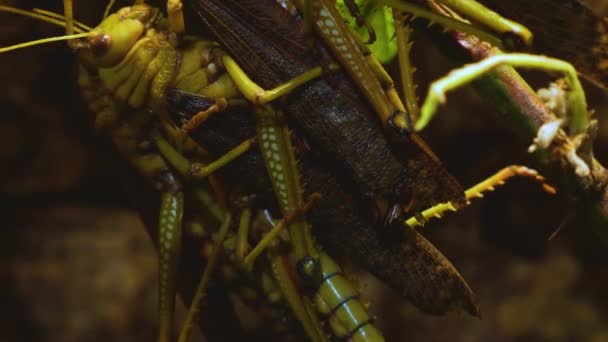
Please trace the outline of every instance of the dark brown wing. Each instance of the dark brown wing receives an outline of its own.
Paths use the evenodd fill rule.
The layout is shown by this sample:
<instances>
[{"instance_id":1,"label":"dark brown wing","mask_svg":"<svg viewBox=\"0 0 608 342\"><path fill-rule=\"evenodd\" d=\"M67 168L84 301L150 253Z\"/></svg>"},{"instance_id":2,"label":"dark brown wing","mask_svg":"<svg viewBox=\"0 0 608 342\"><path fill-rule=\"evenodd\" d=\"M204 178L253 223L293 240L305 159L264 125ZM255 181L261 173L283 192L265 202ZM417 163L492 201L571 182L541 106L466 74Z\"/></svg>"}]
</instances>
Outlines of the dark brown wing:
<instances>
[{"instance_id":1,"label":"dark brown wing","mask_svg":"<svg viewBox=\"0 0 608 342\"><path fill-rule=\"evenodd\" d=\"M308 215L313 225L316 238L330 254L347 258L372 273L424 312L437 315L453 310L460 310L475 316L480 315L473 292L451 262L427 240L420 234L412 230L389 237L382 235L386 230L380 227L367 205L367 201L349 185L350 181L341 173L321 162L310 153L301 150L298 154L302 173L302 180L306 187L306 196L315 193L321 194L321 198ZM219 155L224 154L243 140L243 132L254 132L254 120L247 112L229 111L212 117L191 136L211 152ZM253 149L217 171L230 179L239 179L246 193L255 193L258 204L266 208L277 207L271 189L270 180L258 149ZM180 124L209 105L192 94L171 90L168 95L169 111L176 122ZM396 229L397 234L402 230Z\"/></svg>"},{"instance_id":2,"label":"dark brown wing","mask_svg":"<svg viewBox=\"0 0 608 342\"><path fill-rule=\"evenodd\" d=\"M427 147L417 139L405 139L402 146L394 147L387 141L382 127L345 74L337 73L304 85L282 100L282 105L295 125L308 140L324 157L328 164L351 175L360 191L371 198L381 197L390 201L403 203L413 197L415 201L414 209L421 209L437 202L451 201L457 204L464 204L464 192L456 180L450 175ZM308 48L298 20L284 11L274 0L208 0L194 2L194 9L220 42L254 80L267 88L276 86L318 65L332 61L328 53L321 47L318 52ZM404 157L395 152L408 151Z\"/></svg>"},{"instance_id":3,"label":"dark brown wing","mask_svg":"<svg viewBox=\"0 0 608 342\"><path fill-rule=\"evenodd\" d=\"M484 0L483 3L510 19L517 21L527 26L534 33L534 43L533 48L535 53L545 54L569 61L574 65L582 76L604 89L608 89L608 36L606 28L606 20L595 14L584 2L575 0Z\"/></svg>"}]
</instances>

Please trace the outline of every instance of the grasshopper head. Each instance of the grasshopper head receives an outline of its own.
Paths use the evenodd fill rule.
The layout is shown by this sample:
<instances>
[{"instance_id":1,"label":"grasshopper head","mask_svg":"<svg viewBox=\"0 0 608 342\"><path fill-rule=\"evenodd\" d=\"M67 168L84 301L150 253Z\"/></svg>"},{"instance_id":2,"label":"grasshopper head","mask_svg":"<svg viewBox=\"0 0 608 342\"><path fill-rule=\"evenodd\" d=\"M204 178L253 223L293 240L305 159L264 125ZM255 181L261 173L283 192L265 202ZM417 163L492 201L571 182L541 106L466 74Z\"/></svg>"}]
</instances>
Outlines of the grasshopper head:
<instances>
[{"instance_id":1,"label":"grasshopper head","mask_svg":"<svg viewBox=\"0 0 608 342\"><path fill-rule=\"evenodd\" d=\"M138 40L144 35L147 27L154 22L159 14L159 11L147 5L142 4L123 8L105 18L93 31L90 37L85 38L81 40L72 42L72 47L77 50L83 61L98 67L109 67L114 66L120 62L127 54Z\"/></svg>"}]
</instances>

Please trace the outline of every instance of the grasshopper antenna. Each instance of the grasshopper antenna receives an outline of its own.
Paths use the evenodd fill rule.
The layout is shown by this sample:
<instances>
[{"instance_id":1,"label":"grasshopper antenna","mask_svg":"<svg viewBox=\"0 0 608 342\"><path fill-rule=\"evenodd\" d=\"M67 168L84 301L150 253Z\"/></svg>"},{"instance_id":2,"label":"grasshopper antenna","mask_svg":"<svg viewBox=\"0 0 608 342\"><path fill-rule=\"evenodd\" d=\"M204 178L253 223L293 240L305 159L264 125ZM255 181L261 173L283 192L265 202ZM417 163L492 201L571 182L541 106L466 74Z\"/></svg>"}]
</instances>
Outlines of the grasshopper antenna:
<instances>
[{"instance_id":1,"label":"grasshopper antenna","mask_svg":"<svg viewBox=\"0 0 608 342\"><path fill-rule=\"evenodd\" d=\"M115 4L115 0L110 0L104 12L103 19L104 19L108 16L111 9L114 5Z\"/></svg>"},{"instance_id":2,"label":"grasshopper antenna","mask_svg":"<svg viewBox=\"0 0 608 342\"><path fill-rule=\"evenodd\" d=\"M36 8L31 11L19 9L14 7L0 5L0 12L6 12L20 15L24 16L49 23L66 28L67 27L65 16L56 13L41 9ZM92 31L92 28L80 22L73 20L74 25L73 30L77 33L83 33L88 31Z\"/></svg>"},{"instance_id":3,"label":"grasshopper antenna","mask_svg":"<svg viewBox=\"0 0 608 342\"><path fill-rule=\"evenodd\" d=\"M47 17L56 19L62 22L65 22L65 16L61 14L38 8L33 8L31 12L43 15ZM82 32L91 31L94 29L93 28L73 19L75 30L75 31L79 33L82 31Z\"/></svg>"},{"instance_id":4,"label":"grasshopper antenna","mask_svg":"<svg viewBox=\"0 0 608 342\"><path fill-rule=\"evenodd\" d=\"M72 19L71 29L72 33L63 36L51 37L18 44L6 47L0 48L0 53L1 53L46 43L65 40L69 40L86 37L92 35L91 28L79 22L77 22ZM44 10L36 9L32 11L22 10L17 8L6 6L0 6L0 12L6 12L21 15L63 27L65 27L68 32L70 24L68 19L58 14Z\"/></svg>"},{"instance_id":5,"label":"grasshopper antenna","mask_svg":"<svg viewBox=\"0 0 608 342\"><path fill-rule=\"evenodd\" d=\"M41 39L19 44L13 45L8 47L0 48L0 53L2 53L10 51L28 47L47 43L52 42L64 40L70 40L79 38L83 38L92 35L89 33L81 33L79 34L67 35L63 36L53 37Z\"/></svg>"}]
</instances>

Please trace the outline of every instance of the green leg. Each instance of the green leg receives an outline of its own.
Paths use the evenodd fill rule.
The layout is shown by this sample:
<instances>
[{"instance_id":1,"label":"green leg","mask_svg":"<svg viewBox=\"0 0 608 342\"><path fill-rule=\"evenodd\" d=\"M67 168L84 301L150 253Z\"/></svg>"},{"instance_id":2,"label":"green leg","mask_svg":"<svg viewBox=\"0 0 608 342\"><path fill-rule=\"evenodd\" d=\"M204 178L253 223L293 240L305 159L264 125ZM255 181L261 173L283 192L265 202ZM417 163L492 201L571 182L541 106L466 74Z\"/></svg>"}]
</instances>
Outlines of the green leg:
<instances>
[{"instance_id":1,"label":"green leg","mask_svg":"<svg viewBox=\"0 0 608 342\"><path fill-rule=\"evenodd\" d=\"M446 28L453 29L468 33L490 43L495 46L503 47L502 40L494 35L487 32L469 23L435 13L427 9L402 0L376 0L379 2L400 11L408 13L414 16L426 19L433 23L436 23ZM532 39L532 34L526 28L519 24L507 20L484 7L487 12L481 12L483 18L483 14L489 14L491 17L498 16L501 24L497 26L492 20L482 20L487 23L489 28L497 32L507 36L511 35L517 37L525 44L530 44ZM459 8L471 9L464 6L455 6ZM446 2L460 2L458 0ZM461 13L467 16L468 13ZM447 1L439 1L444 3ZM471 0L465 1L470 2Z\"/></svg>"},{"instance_id":2,"label":"green leg","mask_svg":"<svg viewBox=\"0 0 608 342\"><path fill-rule=\"evenodd\" d=\"M186 342L189 340L192 328L199 315L202 304L213 273L216 267L222 252L224 241L225 240L231 224L231 216L228 214L225 218L219 230L215 245L209 258L191 304L178 338L178 342Z\"/></svg>"},{"instance_id":3,"label":"green leg","mask_svg":"<svg viewBox=\"0 0 608 342\"><path fill-rule=\"evenodd\" d=\"M571 135L580 134L585 132L589 122L585 95L574 67L569 63L558 59L542 56L515 53L511 54L501 54L490 57L476 63L467 65L459 69L454 70L444 77L432 83L427 96L421 108L421 115L415 126L416 132L424 129L433 116L438 106L446 101L445 92L461 87L480 77L500 65L506 64L515 67L525 67L554 72L555 71L564 73L570 89L567 100L568 113L570 117L569 124Z\"/></svg>"},{"instance_id":4,"label":"green leg","mask_svg":"<svg viewBox=\"0 0 608 342\"><path fill-rule=\"evenodd\" d=\"M222 59L227 72L239 90L247 100L254 104L265 104L287 94L302 85L321 76L324 70L321 66L314 68L275 88L270 90L265 90L250 79L249 77L241 68L232 57L225 55ZM330 64L329 69L331 71L339 70L337 66Z\"/></svg>"},{"instance_id":5,"label":"green leg","mask_svg":"<svg viewBox=\"0 0 608 342\"><path fill-rule=\"evenodd\" d=\"M280 206L284 216L283 220L274 225L272 232L279 231L281 222L289 228L289 234L295 260L304 260L320 254L311 236L310 225L303 217L320 195L314 195L303 205L301 184L291 140L281 112L269 105L256 108L256 126L259 145ZM330 325L336 336L356 341L384 341L380 332L371 324L371 320L364 307L356 298L356 292L346 279L340 275L338 266L325 255L321 260L322 265L319 272L321 280L317 284L320 289L316 302L316 309L323 317L329 316ZM269 253L275 274L286 300L311 337L318 331L311 307L303 301L299 290L293 286L289 273L295 266L282 255L278 255L273 248ZM269 244L270 239L266 241L262 240L254 250L265 248L264 244Z\"/></svg>"},{"instance_id":6,"label":"green leg","mask_svg":"<svg viewBox=\"0 0 608 342\"><path fill-rule=\"evenodd\" d=\"M419 112L418 99L416 95L416 90L417 86L414 81L413 76L415 69L412 65L410 58L410 54L412 43L410 37L412 29L410 28L409 23L411 17L403 12L394 10L393 14L395 25L395 35L397 42L397 52L401 82L405 103L409 117L407 122L401 123L402 126L406 124L410 131L414 122L418 120Z\"/></svg>"},{"instance_id":7,"label":"green leg","mask_svg":"<svg viewBox=\"0 0 608 342\"><path fill-rule=\"evenodd\" d=\"M327 0L300 0L295 2L298 7L312 8L309 17L314 23L317 31L344 68L349 74L372 106L383 124L393 126L403 131L411 131L410 120L405 108L394 87L394 82L370 50L344 22L332 2Z\"/></svg>"},{"instance_id":8,"label":"green leg","mask_svg":"<svg viewBox=\"0 0 608 342\"><path fill-rule=\"evenodd\" d=\"M249 248L248 235L251 221L252 213L251 208L244 208L241 213L237 235L236 241L235 254L238 261L243 263L245 259L245 256Z\"/></svg>"},{"instance_id":9,"label":"green leg","mask_svg":"<svg viewBox=\"0 0 608 342\"><path fill-rule=\"evenodd\" d=\"M132 112L127 121L123 121L110 132L111 139L124 159L129 161L142 177L161 194L158 228L159 270L159 300L160 326L158 340L162 342L170 342L171 335L172 320L175 300L176 280L181 243L184 200L181 184L170 169L165 159L156 151L149 149L143 150L140 146L151 146L150 141L142 141L143 132L148 132L150 115L143 111Z\"/></svg>"},{"instance_id":10,"label":"green leg","mask_svg":"<svg viewBox=\"0 0 608 342\"><path fill-rule=\"evenodd\" d=\"M275 224L271 230L267 233L264 236L253 249L244 259L244 265L246 269L251 269L255 260L264 250L270 246L284 229L295 220L301 220L319 198L319 195L309 197L309 200L301 206L297 208L289 210L281 220Z\"/></svg>"},{"instance_id":11,"label":"green leg","mask_svg":"<svg viewBox=\"0 0 608 342\"><path fill-rule=\"evenodd\" d=\"M179 266L179 258L181 250L182 226L184 203L183 193L181 192L180 185L171 173L166 173L162 180L162 190L158 233L159 253L159 299L160 327L159 342L170 342L173 322L173 315L175 303L176 285L177 273Z\"/></svg>"},{"instance_id":12,"label":"green leg","mask_svg":"<svg viewBox=\"0 0 608 342\"><path fill-rule=\"evenodd\" d=\"M391 77L380 62L365 43L361 41L357 35L353 33L352 36L361 52L365 58L369 67L379 82L385 94L387 100L394 109L396 109L388 119L391 120L390 124L402 131L412 131L412 117L415 113L410 112L409 105L407 111L395 88L395 83ZM399 35L399 29L404 29L395 22L396 27L395 34ZM409 98L405 96L406 104L409 104ZM415 89L415 87L410 87L409 89ZM381 115L380 117L381 121L383 118ZM385 124L388 122L384 121L382 122ZM398 35L396 39L400 39Z\"/></svg>"},{"instance_id":13,"label":"green leg","mask_svg":"<svg viewBox=\"0 0 608 342\"><path fill-rule=\"evenodd\" d=\"M329 0L302 0L295 2L299 7L306 6L311 6L312 10L310 16L318 33L322 38L335 56L357 85L372 106L382 122L387 122L391 115L397 111L389 100L373 70L367 62L362 52L359 48L357 39L350 29L344 22L335 6L334 2Z\"/></svg>"},{"instance_id":14,"label":"green leg","mask_svg":"<svg viewBox=\"0 0 608 342\"><path fill-rule=\"evenodd\" d=\"M440 0L440 2L444 4L463 15L471 19L475 22L479 23L503 35L511 35L526 45L530 45L532 41L532 34L527 28L522 25L505 18L474 0Z\"/></svg>"},{"instance_id":15,"label":"green leg","mask_svg":"<svg viewBox=\"0 0 608 342\"><path fill-rule=\"evenodd\" d=\"M220 222L224 221L225 211L221 205L217 203L210 193L204 188L197 186L193 192L193 197L195 201L197 201L199 206L206 208L209 213L216 219Z\"/></svg>"},{"instance_id":16,"label":"green leg","mask_svg":"<svg viewBox=\"0 0 608 342\"><path fill-rule=\"evenodd\" d=\"M201 179L206 177L215 171L246 152L252 147L255 141L254 139L248 139L210 164L204 164L192 162L186 158L174 148L163 138L159 136L155 136L154 142L162 155L177 171L183 177L195 179Z\"/></svg>"},{"instance_id":17,"label":"green leg","mask_svg":"<svg viewBox=\"0 0 608 342\"><path fill-rule=\"evenodd\" d=\"M477 198L482 198L485 192L494 191L496 186L504 185L507 180L513 177L524 177L531 178L541 183L544 190L548 193L552 194L557 193L555 189L546 183L544 178L537 171L524 166L516 165L512 165L504 168L490 177L475 185L465 191L467 201ZM438 204L420 213L418 217L411 217L403 223L410 229L418 226L422 226L432 218L441 218L447 211L458 211L450 202Z\"/></svg>"}]
</instances>

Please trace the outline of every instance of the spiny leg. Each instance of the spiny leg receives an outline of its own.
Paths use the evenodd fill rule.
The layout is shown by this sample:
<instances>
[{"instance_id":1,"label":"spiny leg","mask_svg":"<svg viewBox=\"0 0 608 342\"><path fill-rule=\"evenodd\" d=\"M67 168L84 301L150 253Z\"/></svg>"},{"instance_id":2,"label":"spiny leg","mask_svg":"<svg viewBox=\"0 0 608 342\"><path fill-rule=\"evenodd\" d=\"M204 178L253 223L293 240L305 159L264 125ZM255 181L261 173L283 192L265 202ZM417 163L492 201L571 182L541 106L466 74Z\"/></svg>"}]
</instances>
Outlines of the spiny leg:
<instances>
[{"instance_id":1,"label":"spiny leg","mask_svg":"<svg viewBox=\"0 0 608 342\"><path fill-rule=\"evenodd\" d=\"M397 54L399 66L400 76L405 103L411 122L407 122L408 126L416 122L419 117L419 110L418 99L416 95L416 90L417 86L414 81L413 76L415 69L412 65L410 57L411 47L413 43L410 39L412 30L409 24L411 17L407 14L394 10L393 12L398 53Z\"/></svg>"},{"instance_id":2,"label":"spiny leg","mask_svg":"<svg viewBox=\"0 0 608 342\"><path fill-rule=\"evenodd\" d=\"M492 44L492 45L501 47L503 44L501 39L471 24L435 13L427 9L411 3L400 0L376 0L379 2L398 10L411 14L416 17L427 19L432 23L437 23L447 28L454 29L468 33ZM478 10L471 17L475 18L479 16L486 25L491 29L503 35L501 38L508 38L519 37L519 40L527 45L531 44L532 35L528 29L521 25L504 18L492 11L484 7L481 9L473 5L469 7L469 3L473 0L466 0L466 5L460 5L456 4L456 8L467 10ZM459 2L459 0L454 1L449 1L450 3ZM468 12L464 13L461 14L468 16ZM497 23L491 21L497 19ZM446 1L437 1L443 3Z\"/></svg>"},{"instance_id":3,"label":"spiny leg","mask_svg":"<svg viewBox=\"0 0 608 342\"><path fill-rule=\"evenodd\" d=\"M298 216L304 215L312 203L313 198L304 204L302 194L302 186L290 134L285 123L282 112L268 105L261 107L257 107L255 112L257 135L260 142L259 146L272 182L275 194L287 225L294 256L298 262L315 258L320 255L319 249L315 243L310 229L310 225L304 218L298 217L289 218L294 214ZM369 316L359 301L352 299L355 292L346 279L337 275L337 265L333 264L334 267L322 268L322 272L331 269L331 273L323 273L323 279L318 285L325 285L318 296L317 311L324 315L330 314L330 324L336 336L350 338L356 341L383 341L381 333L370 323ZM294 312L304 326L313 329L316 320L311 320L310 306L302 304L301 295L292 288L282 288L285 298L289 301ZM280 284L286 280L284 272L289 270L281 260L281 256L275 256L273 260L275 267L275 274ZM323 266L327 266L326 260L322 258ZM274 254L272 248L270 254L272 259ZM295 220L290 224L286 221ZM274 229L278 229L276 224Z\"/></svg>"},{"instance_id":4,"label":"spiny leg","mask_svg":"<svg viewBox=\"0 0 608 342\"><path fill-rule=\"evenodd\" d=\"M548 193L555 194L556 190L545 182L545 179L536 171L527 167L518 165L513 165L504 168L495 174L465 191L467 201L476 198L482 198L485 192L493 191L496 186L502 185L509 179L517 176L531 178L541 183L544 190ZM408 219L403 223L408 227L413 228L417 226L423 226L430 218L441 218L446 211L457 211L450 202L439 204L424 211Z\"/></svg>"},{"instance_id":5,"label":"spiny leg","mask_svg":"<svg viewBox=\"0 0 608 342\"><path fill-rule=\"evenodd\" d=\"M181 233L181 229L176 229L181 226L181 221L179 226L171 227L171 222L175 221L172 217L178 216L175 214L171 214L177 203L171 193L165 193L163 196L163 203L161 207L161 217L159 231L160 258L161 262L160 269L160 289L161 327L159 341L163 342L168 341L171 334L172 316L174 309L176 272L178 264L178 258L180 249ZM225 238L230 221L229 217L224 220L219 234L217 246L214 249L197 290L196 294L185 324L185 328L180 333L180 341L186 341L189 335L192 324L199 312L200 308L200 304L204 297L211 275L217 264L221 247L221 243ZM208 193L202 188L197 187L194 192L195 198L199 203L205 206L210 213L217 217L223 210L217 207L216 203L210 198ZM168 250L168 240L173 234L163 233L172 231L179 234L174 241L172 248ZM183 211L183 196L176 198L181 200L181 211Z\"/></svg>"},{"instance_id":6,"label":"spiny leg","mask_svg":"<svg viewBox=\"0 0 608 342\"><path fill-rule=\"evenodd\" d=\"M141 138L149 128L149 114L144 111L137 111L119 125L109 132L113 142L124 159L130 162L140 175L146 179L160 194L160 206L158 227L159 271L159 331L158 342L169 342L171 338L176 287L176 279L181 249L182 224L184 205L184 197L182 191L182 185L161 155L155 150L150 142Z\"/></svg>"},{"instance_id":7,"label":"spiny leg","mask_svg":"<svg viewBox=\"0 0 608 342\"><path fill-rule=\"evenodd\" d=\"M363 93L372 105L380 120L386 126L395 128L400 132L408 132L412 130L412 120L403 103L396 92L394 82L374 55L364 43L345 24L333 4L323 0L303 0L296 3L300 6L312 7L311 13L304 20L314 22L318 32ZM432 15L443 18L427 10Z\"/></svg>"},{"instance_id":8,"label":"spiny leg","mask_svg":"<svg viewBox=\"0 0 608 342\"><path fill-rule=\"evenodd\" d=\"M280 209L284 216L293 209L303 206L302 190L290 134L282 113L269 105L255 107L257 137L260 141L259 145ZM316 341L322 340L322 332L319 321L312 313L309 303L303 300L299 289L291 276L295 266L286 253L271 248L267 254L272 265L275 277L279 284L284 297L309 337ZM315 249L310 230L310 226L305 220L299 219L287 226L294 257L298 260L313 253ZM276 227L273 221L271 226Z\"/></svg>"},{"instance_id":9,"label":"spiny leg","mask_svg":"<svg viewBox=\"0 0 608 342\"><path fill-rule=\"evenodd\" d=\"M259 140L259 147L280 208L283 215L287 215L291 210L302 207L303 203L302 189L294 150L291 141L291 137L282 112L270 105L255 107L256 126L257 136ZM297 220L288 226L291 240L294 247L294 255L298 259L310 254L312 246L312 241L310 237L310 226L303 220Z\"/></svg>"},{"instance_id":10,"label":"spiny leg","mask_svg":"<svg viewBox=\"0 0 608 342\"><path fill-rule=\"evenodd\" d=\"M411 131L411 117L406 111L394 88L394 84L383 68L372 55L364 56L367 49L349 29L337 12L333 4L325 0L303 0L295 2L300 9L311 9L305 12L305 22L314 22L319 33L338 58L343 66L348 72L371 104L382 122L396 128L400 131ZM401 10L407 11L434 21L471 32L495 44L499 45L500 41L480 30L476 29L471 25L439 15L420 7L395 1L383 1L389 5L394 5ZM367 58L367 63L363 60Z\"/></svg>"},{"instance_id":11,"label":"spiny leg","mask_svg":"<svg viewBox=\"0 0 608 342\"><path fill-rule=\"evenodd\" d=\"M182 125L181 129L187 133L191 132L204 123L212 114L220 112L224 110L228 107L228 101L224 98L218 98L215 103L205 110L200 112L196 114L184 124Z\"/></svg>"},{"instance_id":12,"label":"spiny leg","mask_svg":"<svg viewBox=\"0 0 608 342\"><path fill-rule=\"evenodd\" d=\"M389 118L389 122L384 121L383 124L388 124L399 129L401 131L411 131L412 127L412 114L405 107L396 90L394 81L385 69L376 56L365 43L361 41L357 35L353 34L352 36L368 64L369 67L379 82L386 96L387 100L396 110ZM398 34L397 29L394 34ZM352 51L349 53L357 53ZM397 26L396 21L394 26ZM408 99L406 96L406 102Z\"/></svg>"},{"instance_id":13,"label":"spiny leg","mask_svg":"<svg viewBox=\"0 0 608 342\"><path fill-rule=\"evenodd\" d=\"M363 93L383 123L387 122L391 115L398 110L389 100L381 84L363 55L355 36L346 25L335 7L334 1L322 0L301 0L296 3L300 9L310 6L311 12L305 20L312 22L317 31L344 68L349 74Z\"/></svg>"}]
</instances>

